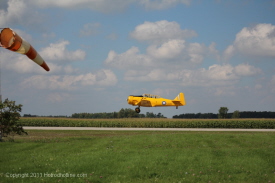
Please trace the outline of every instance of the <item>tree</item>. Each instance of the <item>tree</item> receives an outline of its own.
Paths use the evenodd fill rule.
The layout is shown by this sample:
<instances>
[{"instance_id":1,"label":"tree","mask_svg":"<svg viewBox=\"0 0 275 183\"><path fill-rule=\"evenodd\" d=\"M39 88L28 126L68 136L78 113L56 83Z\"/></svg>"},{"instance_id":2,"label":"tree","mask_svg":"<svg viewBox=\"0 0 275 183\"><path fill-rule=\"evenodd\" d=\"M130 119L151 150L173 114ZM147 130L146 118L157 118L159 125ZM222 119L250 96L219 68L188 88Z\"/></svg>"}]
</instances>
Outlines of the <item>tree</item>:
<instances>
[{"instance_id":1,"label":"tree","mask_svg":"<svg viewBox=\"0 0 275 183\"><path fill-rule=\"evenodd\" d=\"M125 110L122 108L118 113L118 118L124 118L125 116Z\"/></svg>"},{"instance_id":2,"label":"tree","mask_svg":"<svg viewBox=\"0 0 275 183\"><path fill-rule=\"evenodd\" d=\"M21 104L17 105L15 105L15 101L9 101L7 98L4 102L0 102L0 140L2 140L2 137L6 137L12 133L20 135L25 134L27 134L27 132L25 132L23 128L18 122L20 118L20 113L18 112L21 112L22 106Z\"/></svg>"},{"instance_id":3,"label":"tree","mask_svg":"<svg viewBox=\"0 0 275 183\"><path fill-rule=\"evenodd\" d=\"M233 118L240 118L240 112L237 110L233 112L232 117Z\"/></svg>"},{"instance_id":4,"label":"tree","mask_svg":"<svg viewBox=\"0 0 275 183\"><path fill-rule=\"evenodd\" d=\"M225 119L227 116L228 108L226 107L220 107L219 112L219 113L218 117L222 119Z\"/></svg>"}]
</instances>

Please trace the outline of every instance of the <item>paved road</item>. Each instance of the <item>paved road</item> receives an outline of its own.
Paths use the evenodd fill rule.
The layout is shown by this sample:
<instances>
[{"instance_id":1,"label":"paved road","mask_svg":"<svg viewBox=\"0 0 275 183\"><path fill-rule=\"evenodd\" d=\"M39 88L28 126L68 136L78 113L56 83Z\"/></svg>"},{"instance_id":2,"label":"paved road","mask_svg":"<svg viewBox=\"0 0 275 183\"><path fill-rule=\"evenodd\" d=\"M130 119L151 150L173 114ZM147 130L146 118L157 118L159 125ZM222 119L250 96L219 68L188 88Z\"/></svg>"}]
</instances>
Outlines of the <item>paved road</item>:
<instances>
[{"instance_id":1,"label":"paved road","mask_svg":"<svg viewBox=\"0 0 275 183\"><path fill-rule=\"evenodd\" d=\"M26 130L88 130L115 131L238 131L257 132L275 132L275 129L231 129L205 128L118 128L100 127L33 127L25 126L27 127L22 127Z\"/></svg>"}]
</instances>

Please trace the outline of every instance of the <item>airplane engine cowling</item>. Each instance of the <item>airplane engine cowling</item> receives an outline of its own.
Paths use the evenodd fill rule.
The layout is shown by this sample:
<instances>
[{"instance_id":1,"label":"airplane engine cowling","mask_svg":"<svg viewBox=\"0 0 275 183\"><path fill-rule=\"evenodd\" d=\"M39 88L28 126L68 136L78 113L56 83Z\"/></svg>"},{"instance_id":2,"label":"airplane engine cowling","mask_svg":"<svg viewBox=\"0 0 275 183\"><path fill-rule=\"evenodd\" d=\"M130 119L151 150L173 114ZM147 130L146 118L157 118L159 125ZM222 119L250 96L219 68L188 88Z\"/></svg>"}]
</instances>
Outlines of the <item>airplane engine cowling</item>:
<instances>
[{"instance_id":1,"label":"airplane engine cowling","mask_svg":"<svg viewBox=\"0 0 275 183\"><path fill-rule=\"evenodd\" d=\"M128 104L133 105L133 106L138 105L139 101L136 100L134 96L129 96L127 99Z\"/></svg>"},{"instance_id":2,"label":"airplane engine cowling","mask_svg":"<svg viewBox=\"0 0 275 183\"><path fill-rule=\"evenodd\" d=\"M134 98L131 96L130 95L127 99L128 104L133 105L132 103L134 101L132 99Z\"/></svg>"}]
</instances>

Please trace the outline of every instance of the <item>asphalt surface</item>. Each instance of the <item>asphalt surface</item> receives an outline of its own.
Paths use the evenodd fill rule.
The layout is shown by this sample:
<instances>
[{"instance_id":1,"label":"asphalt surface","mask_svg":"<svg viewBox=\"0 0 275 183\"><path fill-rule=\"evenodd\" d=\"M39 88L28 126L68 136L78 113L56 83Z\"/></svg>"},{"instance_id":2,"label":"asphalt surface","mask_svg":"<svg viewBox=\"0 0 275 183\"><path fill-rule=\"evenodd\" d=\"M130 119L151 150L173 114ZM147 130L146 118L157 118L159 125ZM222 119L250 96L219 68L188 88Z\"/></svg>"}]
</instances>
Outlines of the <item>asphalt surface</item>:
<instances>
[{"instance_id":1,"label":"asphalt surface","mask_svg":"<svg viewBox=\"0 0 275 183\"><path fill-rule=\"evenodd\" d=\"M215 128L119 128L99 127L36 127L24 126L26 127L22 127L26 130L92 130L111 131L233 131L254 132L275 132L275 129L235 129Z\"/></svg>"}]
</instances>

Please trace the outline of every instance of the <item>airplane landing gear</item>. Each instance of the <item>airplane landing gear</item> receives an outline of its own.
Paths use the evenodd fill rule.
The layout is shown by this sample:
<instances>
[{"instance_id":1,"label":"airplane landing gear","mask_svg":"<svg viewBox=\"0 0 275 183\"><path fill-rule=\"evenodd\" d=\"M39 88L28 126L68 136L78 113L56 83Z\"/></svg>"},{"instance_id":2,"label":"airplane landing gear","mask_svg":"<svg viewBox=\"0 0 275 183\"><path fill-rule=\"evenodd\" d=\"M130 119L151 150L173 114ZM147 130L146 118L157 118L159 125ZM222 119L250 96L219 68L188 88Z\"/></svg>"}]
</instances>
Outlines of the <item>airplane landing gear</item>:
<instances>
[{"instance_id":1,"label":"airplane landing gear","mask_svg":"<svg viewBox=\"0 0 275 183\"><path fill-rule=\"evenodd\" d=\"M136 113L140 113L140 108L138 107L135 108Z\"/></svg>"}]
</instances>

